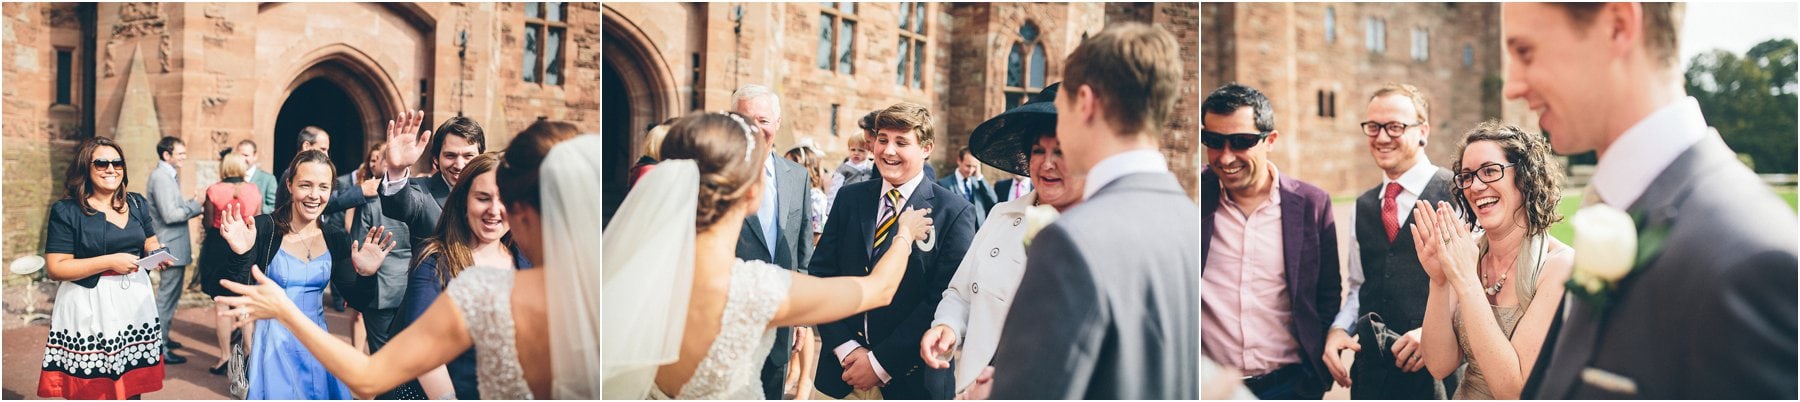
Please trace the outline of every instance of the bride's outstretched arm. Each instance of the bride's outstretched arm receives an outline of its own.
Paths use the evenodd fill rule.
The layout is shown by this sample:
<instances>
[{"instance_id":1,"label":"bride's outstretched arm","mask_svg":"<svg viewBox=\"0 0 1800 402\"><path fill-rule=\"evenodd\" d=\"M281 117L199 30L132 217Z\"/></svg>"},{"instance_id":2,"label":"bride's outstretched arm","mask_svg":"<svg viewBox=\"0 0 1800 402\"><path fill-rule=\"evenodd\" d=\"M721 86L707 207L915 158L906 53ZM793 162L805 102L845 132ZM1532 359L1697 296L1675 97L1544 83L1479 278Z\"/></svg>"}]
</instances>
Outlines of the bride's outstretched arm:
<instances>
[{"instance_id":1,"label":"bride's outstretched arm","mask_svg":"<svg viewBox=\"0 0 1800 402\"><path fill-rule=\"evenodd\" d=\"M465 323L447 294L440 296L421 317L373 356L366 355L348 343L338 339L306 317L286 296L284 291L255 268L251 272L260 285L250 286L222 279L221 284L241 296L214 298L232 307L220 315L235 315L246 313L257 319L274 318L284 326L333 374L345 383L358 399L368 399L394 388L450 361L473 345Z\"/></svg>"},{"instance_id":2,"label":"bride's outstretched arm","mask_svg":"<svg viewBox=\"0 0 1800 402\"><path fill-rule=\"evenodd\" d=\"M820 278L794 272L788 294L770 323L770 327L813 325L836 321L857 313L887 305L891 300L906 269L912 250L912 240L931 229L931 220L928 216L930 209L906 210L898 219L896 232L886 252L878 261L867 276L848 276Z\"/></svg>"}]
</instances>

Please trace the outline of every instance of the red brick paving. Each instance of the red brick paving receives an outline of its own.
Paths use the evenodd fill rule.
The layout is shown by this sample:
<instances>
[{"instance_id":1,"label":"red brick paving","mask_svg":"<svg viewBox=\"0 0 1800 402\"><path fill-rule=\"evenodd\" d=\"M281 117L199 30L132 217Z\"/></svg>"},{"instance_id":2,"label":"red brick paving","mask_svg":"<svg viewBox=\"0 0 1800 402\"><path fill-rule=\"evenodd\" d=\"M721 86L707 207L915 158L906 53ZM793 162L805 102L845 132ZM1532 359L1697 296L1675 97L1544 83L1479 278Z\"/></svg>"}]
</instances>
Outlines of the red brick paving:
<instances>
[{"instance_id":1,"label":"red brick paving","mask_svg":"<svg viewBox=\"0 0 1800 402\"><path fill-rule=\"evenodd\" d=\"M206 370L218 360L220 355L213 329L213 308L208 301L206 305L178 310L172 324L171 337L185 346L174 353L189 359L186 364L166 366L163 390L142 395L145 400L196 399L229 399L225 377L213 375ZM0 366L3 378L4 399L38 399L36 388L42 362L42 348L48 332L48 320L40 320L35 324L4 331ZM349 342L352 323L351 309L341 313L327 308L326 313L328 328L341 339Z\"/></svg>"}]
</instances>

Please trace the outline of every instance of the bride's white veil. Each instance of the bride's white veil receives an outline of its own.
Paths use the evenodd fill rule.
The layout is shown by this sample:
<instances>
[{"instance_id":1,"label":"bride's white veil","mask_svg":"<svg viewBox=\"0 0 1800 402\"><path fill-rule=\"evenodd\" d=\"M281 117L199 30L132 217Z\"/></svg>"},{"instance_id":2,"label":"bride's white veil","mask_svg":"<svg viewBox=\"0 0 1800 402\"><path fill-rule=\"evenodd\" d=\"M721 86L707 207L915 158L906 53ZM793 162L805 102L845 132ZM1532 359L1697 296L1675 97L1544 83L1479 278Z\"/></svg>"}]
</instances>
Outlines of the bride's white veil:
<instances>
[{"instance_id":1,"label":"bride's white veil","mask_svg":"<svg viewBox=\"0 0 1800 402\"><path fill-rule=\"evenodd\" d=\"M580 135L551 148L540 167L540 182L542 237L552 358L553 387L551 396L556 399L596 399L600 393L600 316L600 274L594 262L600 259L600 251L593 248L591 241L598 235L602 221L600 209L591 207L601 195L601 184L596 177L602 166L600 147L603 139L598 135Z\"/></svg>"},{"instance_id":2,"label":"bride's white veil","mask_svg":"<svg viewBox=\"0 0 1800 402\"><path fill-rule=\"evenodd\" d=\"M604 256L601 277L604 295L601 306L606 322L604 330L604 398L609 399L643 399L649 395L658 367L677 361L694 270L695 228L699 181L698 167L692 160L664 160L636 183L606 229L603 239ZM585 200L590 206L594 199Z\"/></svg>"}]
</instances>

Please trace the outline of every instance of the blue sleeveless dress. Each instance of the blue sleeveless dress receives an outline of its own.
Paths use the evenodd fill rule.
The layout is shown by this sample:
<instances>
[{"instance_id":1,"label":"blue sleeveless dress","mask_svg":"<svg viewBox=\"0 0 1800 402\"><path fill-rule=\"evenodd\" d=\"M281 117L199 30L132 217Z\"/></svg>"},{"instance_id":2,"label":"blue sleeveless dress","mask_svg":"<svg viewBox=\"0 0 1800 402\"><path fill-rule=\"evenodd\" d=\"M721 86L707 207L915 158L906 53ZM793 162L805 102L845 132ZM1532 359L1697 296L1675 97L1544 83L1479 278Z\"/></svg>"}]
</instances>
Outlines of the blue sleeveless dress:
<instances>
[{"instance_id":1,"label":"blue sleeveless dress","mask_svg":"<svg viewBox=\"0 0 1800 402\"><path fill-rule=\"evenodd\" d=\"M249 361L249 386L247 399L318 400L342 400L355 398L347 386L328 371L287 328L273 320L261 320L256 324ZM267 276L284 289L288 297L317 325L328 330L325 320L322 295L331 278L332 257L329 251L309 261L305 261L279 250L266 271Z\"/></svg>"}]
</instances>

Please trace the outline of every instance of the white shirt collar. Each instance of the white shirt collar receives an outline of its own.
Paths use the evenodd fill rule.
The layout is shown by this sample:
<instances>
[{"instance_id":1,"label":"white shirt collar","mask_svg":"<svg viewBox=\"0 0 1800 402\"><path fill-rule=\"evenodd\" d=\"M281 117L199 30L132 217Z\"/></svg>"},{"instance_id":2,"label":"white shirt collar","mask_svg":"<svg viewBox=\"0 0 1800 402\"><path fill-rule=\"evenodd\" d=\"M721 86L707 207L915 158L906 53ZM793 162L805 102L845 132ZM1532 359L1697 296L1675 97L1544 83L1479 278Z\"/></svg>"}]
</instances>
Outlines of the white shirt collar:
<instances>
[{"instance_id":1,"label":"white shirt collar","mask_svg":"<svg viewBox=\"0 0 1800 402\"><path fill-rule=\"evenodd\" d=\"M175 166L164 160L160 160L156 169L158 170L167 169L175 171L179 171L175 167Z\"/></svg>"},{"instance_id":2,"label":"white shirt collar","mask_svg":"<svg viewBox=\"0 0 1800 402\"><path fill-rule=\"evenodd\" d=\"M955 176L959 185L967 185L971 180L976 179L982 179L979 169L974 176L970 177L965 177L960 171L960 169L954 171Z\"/></svg>"},{"instance_id":3,"label":"white shirt collar","mask_svg":"<svg viewBox=\"0 0 1800 402\"><path fill-rule=\"evenodd\" d=\"M915 174L912 178L905 182L899 187L902 205L908 200L915 190L921 183L924 175L922 171ZM885 198L888 191L897 188L884 179L877 177L876 179L881 181L882 185L881 192L879 193L881 198Z\"/></svg>"},{"instance_id":4,"label":"white shirt collar","mask_svg":"<svg viewBox=\"0 0 1800 402\"><path fill-rule=\"evenodd\" d=\"M1645 192L1653 180L1686 150L1705 137L1709 129L1697 101L1691 97L1684 97L1661 107L1628 129L1610 145L1596 166L1592 181L1593 188L1607 204L1620 208L1628 208Z\"/></svg>"},{"instance_id":5,"label":"white shirt collar","mask_svg":"<svg viewBox=\"0 0 1800 402\"><path fill-rule=\"evenodd\" d=\"M1431 178L1439 168L1431 163L1427 155L1421 150L1414 165L1410 168L1397 180L1404 191L1414 195L1420 195L1426 188ZM1384 173L1381 188L1385 188L1389 183L1397 181L1388 179Z\"/></svg>"},{"instance_id":6,"label":"white shirt collar","mask_svg":"<svg viewBox=\"0 0 1800 402\"><path fill-rule=\"evenodd\" d=\"M1168 166L1165 157L1155 149L1140 149L1118 153L1106 158L1096 164L1089 170L1086 184L1084 188L1084 199L1090 199L1102 188L1111 182L1128 175L1138 173L1168 173Z\"/></svg>"}]
</instances>

